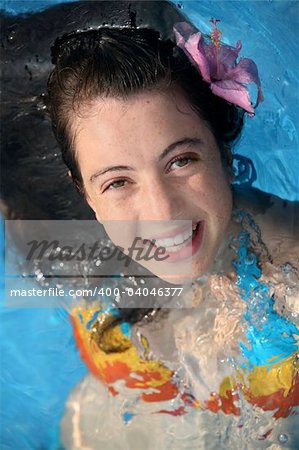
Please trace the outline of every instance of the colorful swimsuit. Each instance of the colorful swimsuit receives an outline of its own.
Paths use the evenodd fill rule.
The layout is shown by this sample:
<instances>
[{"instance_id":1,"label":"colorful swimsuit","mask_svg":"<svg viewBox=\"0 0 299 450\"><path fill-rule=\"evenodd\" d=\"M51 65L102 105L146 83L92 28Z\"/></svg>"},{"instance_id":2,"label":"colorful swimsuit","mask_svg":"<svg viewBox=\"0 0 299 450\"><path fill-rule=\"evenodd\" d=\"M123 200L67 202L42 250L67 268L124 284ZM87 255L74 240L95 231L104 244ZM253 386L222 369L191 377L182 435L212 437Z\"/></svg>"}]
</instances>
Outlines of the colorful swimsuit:
<instances>
[{"instance_id":1,"label":"colorful swimsuit","mask_svg":"<svg viewBox=\"0 0 299 450\"><path fill-rule=\"evenodd\" d=\"M248 402L265 410L273 410L275 418L288 416L294 406L299 405L299 359L297 354L295 353L271 365L253 367L249 375L245 375L242 369L238 369L234 377L227 377L221 382L217 393L213 392L204 402L199 402L188 390L182 393L174 376L174 372L160 361L148 360L139 355L136 348L131 340L122 329L121 325L117 325L111 328L105 337L107 346L111 345L116 351L108 353L100 348L95 337L98 333L93 333L94 328L97 324L107 320L107 314L95 305L89 308L74 308L71 316L76 342L83 359L92 373L109 387L110 392L114 395L118 394L114 385L115 381L123 380L127 388L138 389L139 398L145 402L161 402L173 399L179 395L185 406L172 411L163 409L158 412L179 415L187 412L188 407L207 409L214 412L222 411L227 414L240 415L240 409L237 405L239 396L235 393L241 392ZM145 353L148 348L148 344L145 338L143 342Z\"/></svg>"},{"instance_id":2,"label":"colorful swimsuit","mask_svg":"<svg viewBox=\"0 0 299 450\"><path fill-rule=\"evenodd\" d=\"M246 337L251 346L239 343L241 353L247 361L246 365L239 365L236 369L234 375L224 377L216 392L212 392L204 401L196 399L188 387L183 391L173 370L161 361L148 358L149 344L146 338L140 339L144 350L141 356L131 339L125 324L113 326L105 334L105 346L113 348L113 352L103 351L103 345L99 346L98 341L102 327L112 318L97 302L89 307L75 308L71 314L76 342L83 359L92 373L106 384L113 395L119 394L114 382L123 380L126 387L138 390L139 399L145 402L160 402L180 398L180 406L173 410L163 409L157 411L175 415L185 414L189 408L207 409L215 413L219 411L228 414L240 415L241 411L238 402L240 395L249 403L257 406L266 411L273 411L273 418L285 417L294 412L294 407L299 405L299 361L298 342L299 330L291 321L274 311L274 301L268 285L260 280L261 272L255 255L251 250L250 234L243 229L238 238L237 257L234 263L237 275L237 283L241 296L247 305L244 316L247 326ZM248 219L248 215L242 213L241 219Z\"/></svg>"}]
</instances>

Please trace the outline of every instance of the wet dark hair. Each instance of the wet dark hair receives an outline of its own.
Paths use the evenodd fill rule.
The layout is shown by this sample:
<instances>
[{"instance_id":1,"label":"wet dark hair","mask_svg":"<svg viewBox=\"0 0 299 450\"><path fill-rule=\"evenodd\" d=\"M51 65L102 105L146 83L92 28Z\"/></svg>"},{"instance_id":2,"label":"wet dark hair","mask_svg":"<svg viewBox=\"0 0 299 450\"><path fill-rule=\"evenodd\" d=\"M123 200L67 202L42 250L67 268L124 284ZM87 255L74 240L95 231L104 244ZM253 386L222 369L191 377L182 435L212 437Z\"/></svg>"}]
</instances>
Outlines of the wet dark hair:
<instances>
[{"instance_id":1,"label":"wet dark hair","mask_svg":"<svg viewBox=\"0 0 299 450\"><path fill-rule=\"evenodd\" d=\"M182 50L170 39L163 40L157 31L148 28L118 27L100 27L96 29L70 33L56 40L52 48L52 61L56 66L49 76L47 87L48 91L48 107L55 136L62 151L62 157L72 175L73 180L78 188L82 189L82 177L75 156L75 134L71 124L75 114L80 114L84 106L101 97L113 97L125 99L132 95L147 90L164 92L171 88L176 88L182 91L195 111L207 122L216 139L224 161L228 163L225 144L232 145L239 136L243 125L243 110L213 94L208 83L203 80L199 72L190 62Z\"/></svg>"}]
</instances>

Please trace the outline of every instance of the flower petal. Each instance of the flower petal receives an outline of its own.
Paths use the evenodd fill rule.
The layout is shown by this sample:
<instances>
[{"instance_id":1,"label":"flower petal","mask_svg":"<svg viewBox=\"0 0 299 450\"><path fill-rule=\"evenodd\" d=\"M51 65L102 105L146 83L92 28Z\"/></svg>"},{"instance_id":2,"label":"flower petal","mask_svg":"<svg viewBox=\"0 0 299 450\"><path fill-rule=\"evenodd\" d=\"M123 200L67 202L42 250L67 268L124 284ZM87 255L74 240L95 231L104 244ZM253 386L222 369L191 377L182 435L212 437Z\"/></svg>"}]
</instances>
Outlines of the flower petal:
<instances>
[{"instance_id":1,"label":"flower petal","mask_svg":"<svg viewBox=\"0 0 299 450\"><path fill-rule=\"evenodd\" d=\"M254 82L258 88L258 92L257 101L255 107L257 107L259 103L264 100L263 94L261 88L261 83L259 78L258 71L257 67L253 60L246 58L241 58L239 62L236 67L229 71L227 78L238 82L243 84L248 83Z\"/></svg>"},{"instance_id":2,"label":"flower petal","mask_svg":"<svg viewBox=\"0 0 299 450\"><path fill-rule=\"evenodd\" d=\"M212 44L208 44L204 43L203 45L204 51L205 56L208 61L209 65L210 76L211 80L214 78L218 78L216 77L217 71L217 48ZM223 71L221 65L219 72L219 79L222 79Z\"/></svg>"},{"instance_id":3,"label":"flower petal","mask_svg":"<svg viewBox=\"0 0 299 450\"><path fill-rule=\"evenodd\" d=\"M239 82L242 83L248 83L253 82L261 84L260 83L257 68L255 63L251 59L245 58L241 58L239 62L235 67L230 70L229 74L229 78Z\"/></svg>"},{"instance_id":4,"label":"flower petal","mask_svg":"<svg viewBox=\"0 0 299 450\"><path fill-rule=\"evenodd\" d=\"M211 81L210 74L210 69L209 62L205 54L204 48L201 41L202 37L201 33L196 30L187 23L183 22L181 23L177 23L173 28L177 43L177 44L185 53L189 58L191 57L193 62L197 67L205 81L209 82Z\"/></svg>"},{"instance_id":5,"label":"flower petal","mask_svg":"<svg viewBox=\"0 0 299 450\"><path fill-rule=\"evenodd\" d=\"M173 27L173 29L176 40L177 45L182 48L182 45L184 45L191 35L197 33L198 31L190 24L186 22L177 22Z\"/></svg>"},{"instance_id":6,"label":"flower petal","mask_svg":"<svg viewBox=\"0 0 299 450\"><path fill-rule=\"evenodd\" d=\"M201 33L197 33L190 37L187 42L185 47L192 59L195 63L205 81L210 82L211 80L211 67L208 58L206 57L205 50L201 42Z\"/></svg>"},{"instance_id":7,"label":"flower petal","mask_svg":"<svg viewBox=\"0 0 299 450\"><path fill-rule=\"evenodd\" d=\"M237 65L236 60L242 47L241 41L237 41L236 48L222 43L219 47L213 44L207 36L204 37L197 29L187 22L179 22L174 25L173 29L177 44L184 52L192 63L197 67L205 81L211 84L211 89L213 93L241 107L252 115L254 114L254 110L247 89L244 85L253 82L256 84L258 91L257 99L255 107L264 100L257 68L256 64L250 59L242 57Z\"/></svg>"},{"instance_id":8,"label":"flower petal","mask_svg":"<svg viewBox=\"0 0 299 450\"><path fill-rule=\"evenodd\" d=\"M220 62L228 68L233 67L237 58L242 47L242 45L241 41L237 41L236 47L233 47L228 45L222 44L219 49L219 58Z\"/></svg>"},{"instance_id":9,"label":"flower petal","mask_svg":"<svg viewBox=\"0 0 299 450\"><path fill-rule=\"evenodd\" d=\"M248 112L254 115L254 110L251 104L249 96L247 89L243 85L231 80L225 80L223 81L212 82L211 85L212 92L216 95L223 98L229 102L235 104L239 106Z\"/></svg>"}]
</instances>

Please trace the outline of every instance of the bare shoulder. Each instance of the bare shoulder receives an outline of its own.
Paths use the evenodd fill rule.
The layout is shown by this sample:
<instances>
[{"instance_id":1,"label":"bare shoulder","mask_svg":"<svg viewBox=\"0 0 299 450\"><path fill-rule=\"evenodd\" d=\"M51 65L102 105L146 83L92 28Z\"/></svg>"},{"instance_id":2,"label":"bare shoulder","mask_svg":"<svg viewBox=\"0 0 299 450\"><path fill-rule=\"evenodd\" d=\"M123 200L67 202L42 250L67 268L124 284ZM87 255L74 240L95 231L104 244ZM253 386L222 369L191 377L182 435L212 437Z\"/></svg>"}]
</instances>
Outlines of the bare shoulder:
<instances>
[{"instance_id":1,"label":"bare shoulder","mask_svg":"<svg viewBox=\"0 0 299 450\"><path fill-rule=\"evenodd\" d=\"M299 269L299 202L295 202L284 200L278 197L254 189L246 192L237 192L236 197L237 207L246 209L251 213L261 230L261 235L264 242L267 246L273 258L275 264L279 264L289 262Z\"/></svg>"}]
</instances>

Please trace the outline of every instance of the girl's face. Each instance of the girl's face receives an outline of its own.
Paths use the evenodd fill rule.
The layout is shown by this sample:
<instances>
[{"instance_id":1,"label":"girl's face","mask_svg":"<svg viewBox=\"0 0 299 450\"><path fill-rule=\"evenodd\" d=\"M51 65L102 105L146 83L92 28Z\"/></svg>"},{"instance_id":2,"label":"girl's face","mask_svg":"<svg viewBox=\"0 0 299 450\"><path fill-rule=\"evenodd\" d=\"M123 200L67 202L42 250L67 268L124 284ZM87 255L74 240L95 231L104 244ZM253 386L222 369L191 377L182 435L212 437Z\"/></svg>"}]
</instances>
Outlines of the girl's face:
<instances>
[{"instance_id":1,"label":"girl's face","mask_svg":"<svg viewBox=\"0 0 299 450\"><path fill-rule=\"evenodd\" d=\"M74 123L76 156L83 180L86 199L100 221L152 221L153 229L156 220L168 224L158 236L173 238L187 229L178 225L177 220L191 220L193 227L197 226L191 238L181 245L179 254L184 254L184 244L192 251L192 270L193 278L201 275L210 267L227 231L232 209L232 197L227 172L222 164L219 150L214 137L207 125L191 108L190 104L179 91L166 93L145 92L137 94L126 100L111 98L96 101L88 108L88 115L76 118ZM120 222L118 232L122 233Z\"/></svg>"}]
</instances>

